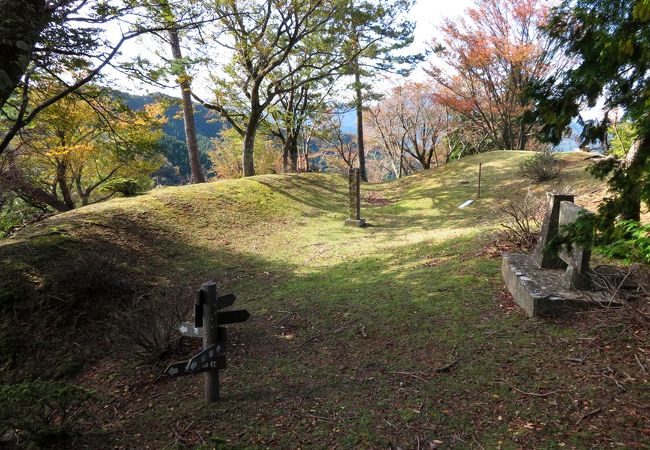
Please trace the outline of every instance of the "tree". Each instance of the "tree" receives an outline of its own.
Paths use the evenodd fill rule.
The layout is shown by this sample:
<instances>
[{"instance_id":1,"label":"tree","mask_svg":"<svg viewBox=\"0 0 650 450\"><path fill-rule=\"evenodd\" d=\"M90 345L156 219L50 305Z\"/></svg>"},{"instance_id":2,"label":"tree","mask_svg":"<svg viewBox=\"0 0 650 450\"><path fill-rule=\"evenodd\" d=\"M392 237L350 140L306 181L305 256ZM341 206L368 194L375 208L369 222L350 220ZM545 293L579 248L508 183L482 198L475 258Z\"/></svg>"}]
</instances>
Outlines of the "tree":
<instances>
[{"instance_id":1,"label":"tree","mask_svg":"<svg viewBox=\"0 0 650 450\"><path fill-rule=\"evenodd\" d=\"M279 96L277 103L270 114L273 123L269 124L272 130L272 133L282 141L283 145L283 168L284 172L292 171L295 172L298 170L298 143L301 136L302 127L307 119L310 112L311 104L310 100L311 94L309 85L303 85L296 89L293 89L283 95Z\"/></svg>"},{"instance_id":2,"label":"tree","mask_svg":"<svg viewBox=\"0 0 650 450\"><path fill-rule=\"evenodd\" d=\"M303 73L287 78L285 82L287 90L278 96L276 102L269 107L269 116L266 121L266 128L283 143L283 166L285 172L291 171L296 172L299 168L299 149L302 139L302 146L303 160L307 157L308 151L307 147L310 133L309 127L316 121L322 120L327 104L327 100L335 83L334 76L314 81L308 84L301 84L299 80L310 77L313 73L312 69L307 68ZM306 160L303 165L305 171L309 168Z\"/></svg>"},{"instance_id":3,"label":"tree","mask_svg":"<svg viewBox=\"0 0 650 450\"><path fill-rule=\"evenodd\" d=\"M650 205L650 100L650 0L566 0L552 10L546 30L551 39L575 62L568 70L548 77L534 85L533 90L536 103L535 116L543 122L541 131L544 138L555 143L559 142L573 118L579 116L580 108L586 106L593 107L602 98L606 110L621 108L636 130L636 140L623 157L612 155L592 167L592 174L608 180L611 194L599 208L599 227L608 234L612 231L617 218L639 221L642 199ZM583 135L586 142L604 138L610 121L606 115L600 123L586 122Z\"/></svg>"},{"instance_id":4,"label":"tree","mask_svg":"<svg viewBox=\"0 0 650 450\"><path fill-rule=\"evenodd\" d=\"M241 151L243 139L239 133L231 128L221 132L220 136L214 140L213 150L207 153L211 161L214 173L218 178L225 179L241 178L243 172L242 167ZM256 163L257 169L260 174L279 173L281 168L280 155L280 147L277 142L267 135L261 135L256 139L255 144Z\"/></svg>"},{"instance_id":5,"label":"tree","mask_svg":"<svg viewBox=\"0 0 650 450\"><path fill-rule=\"evenodd\" d=\"M0 185L11 190L31 204L42 208L49 207L59 211L65 211L109 198L126 186L131 186L131 190L150 185L150 174L159 168L164 160L160 153L161 128L164 121L163 109L152 105L139 112L133 112L99 88L91 86L71 96L67 96L49 107L20 136L17 142L7 153L6 163L0 172ZM49 90L57 88L55 80L43 80L33 87L31 96L47 98L51 95Z\"/></svg>"},{"instance_id":6,"label":"tree","mask_svg":"<svg viewBox=\"0 0 650 450\"><path fill-rule=\"evenodd\" d=\"M427 72L440 87L437 94L439 102L464 119L465 125L475 128L475 134L487 137L479 142L491 149L528 149L536 125L523 120L533 105L524 95L529 84L544 77L557 68L557 62L549 41L537 28L545 23L547 10L540 0L476 0L475 6L467 9L465 16L459 19L447 19L441 28L442 40L432 42L440 60L431 64Z\"/></svg>"},{"instance_id":7,"label":"tree","mask_svg":"<svg viewBox=\"0 0 650 450\"><path fill-rule=\"evenodd\" d=\"M404 128L400 122L399 117L399 112L390 109L396 106L403 109L404 104L392 105L385 101L376 104L368 109L369 115L366 119L370 129L370 137L375 139L388 157L394 174L398 178L409 174L409 166L406 162L407 137L408 129Z\"/></svg>"},{"instance_id":8,"label":"tree","mask_svg":"<svg viewBox=\"0 0 650 450\"><path fill-rule=\"evenodd\" d=\"M192 101L191 86L192 77L188 73L189 60L183 57L183 53L181 45L181 31L176 24L187 22L188 18L197 17L204 17L205 10L197 5L195 1L170 3L170 0L149 0L142 3L146 6L151 27L167 28L165 35L157 34L171 49L172 59L159 55L165 61L166 67L162 67L140 58L133 64L129 65L129 74L150 83L160 86L163 75L174 75L176 85L180 88L182 109L187 155L191 172L190 183L205 183L205 176L202 169ZM201 25L211 21L206 18L202 18Z\"/></svg>"},{"instance_id":9,"label":"tree","mask_svg":"<svg viewBox=\"0 0 650 450\"><path fill-rule=\"evenodd\" d=\"M111 65L125 43L146 33L168 30L169 25L149 27L143 26L137 18L144 14L141 3L133 0L117 0L109 2L102 0L30 0L25 1L2 0L3 25L0 29L0 60L2 67L0 74L0 97L2 104L0 111L0 156L10 147L14 139L38 117L45 109L94 81L107 66ZM50 97L46 98L31 94L32 84L44 76L57 81L49 90ZM115 39L111 40L107 31L110 24L123 32ZM181 28L188 25L184 23L174 23L173 28Z\"/></svg>"},{"instance_id":10,"label":"tree","mask_svg":"<svg viewBox=\"0 0 650 450\"><path fill-rule=\"evenodd\" d=\"M2 25L0 29L0 109L5 103L18 85L29 64L37 39L49 22L52 11L52 6L48 6L45 0L25 0L21 2L13 0L0 0L0 10L3 14Z\"/></svg>"},{"instance_id":11,"label":"tree","mask_svg":"<svg viewBox=\"0 0 650 450\"><path fill-rule=\"evenodd\" d=\"M354 76L354 102L357 118L357 136L360 172L362 180L368 181L366 166L366 158L363 122L364 101L367 97L370 86L363 83L362 78L372 78L378 71L391 72L396 71L405 76L415 63L422 59L422 55L408 55L396 56L396 52L409 46L413 41L414 22L407 20L406 15L414 3L414 0L396 0L377 2L362 0L350 0L348 15L350 24L349 48L358 56L351 59L352 63L348 72Z\"/></svg>"},{"instance_id":12,"label":"tree","mask_svg":"<svg viewBox=\"0 0 650 450\"><path fill-rule=\"evenodd\" d=\"M168 36L174 62L179 65L178 72L178 82L181 91L183 110L183 115L188 155L189 159L192 177L190 182L197 183L202 183L206 181L202 169L200 160L192 100L191 93L191 80L183 64L182 63L183 59L178 30L171 27L168 31Z\"/></svg>"},{"instance_id":13,"label":"tree","mask_svg":"<svg viewBox=\"0 0 650 450\"><path fill-rule=\"evenodd\" d=\"M337 72L355 58L365 47L352 51L341 44L341 37L347 29L343 19L348 0L230 0L216 3L215 12L220 19L221 31L213 38L232 51L233 57L224 70L226 77L215 77L214 100L203 105L220 113L243 138L242 164L244 177L254 175L254 143L259 127L268 108L279 96L328 77Z\"/></svg>"},{"instance_id":14,"label":"tree","mask_svg":"<svg viewBox=\"0 0 650 450\"><path fill-rule=\"evenodd\" d=\"M405 157L409 156L418 162L419 167L426 170L430 168L433 163L436 167L447 162L450 154L449 148L443 141L448 130L448 115L444 107L438 104L435 94L428 85L421 83L412 83L396 86L388 96L369 109L369 124L372 131L377 136L390 159L396 176L400 177L406 173Z\"/></svg>"},{"instance_id":15,"label":"tree","mask_svg":"<svg viewBox=\"0 0 650 450\"><path fill-rule=\"evenodd\" d=\"M348 169L353 168L358 158L358 147L355 136L348 134L343 131L341 113L342 108L338 107L322 118L317 134L321 149L320 155L329 160L329 163L342 172L346 173ZM327 157L332 154L336 155L334 159Z\"/></svg>"}]
</instances>

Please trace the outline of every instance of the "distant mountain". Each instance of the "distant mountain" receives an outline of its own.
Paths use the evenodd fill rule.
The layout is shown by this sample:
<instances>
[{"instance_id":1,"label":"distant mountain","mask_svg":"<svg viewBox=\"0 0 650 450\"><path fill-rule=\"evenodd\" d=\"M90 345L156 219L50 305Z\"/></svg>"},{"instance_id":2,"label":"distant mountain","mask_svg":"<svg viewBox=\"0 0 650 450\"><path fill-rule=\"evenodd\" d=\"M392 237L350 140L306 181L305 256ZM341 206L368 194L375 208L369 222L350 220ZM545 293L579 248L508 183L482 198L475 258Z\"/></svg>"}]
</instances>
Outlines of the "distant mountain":
<instances>
[{"instance_id":1,"label":"distant mountain","mask_svg":"<svg viewBox=\"0 0 650 450\"><path fill-rule=\"evenodd\" d=\"M164 111L168 121L163 127L164 136L161 142L169 164L161 169L156 175L157 181L162 184L178 185L186 183L190 178L191 172L187 154L186 139L180 99L162 94L133 95L119 91L117 95L124 99L128 107L134 110L138 110L149 104L164 101L171 105ZM217 137L225 126L223 122L211 111L201 105L194 104L194 113L201 162L205 171L212 169L207 154L211 147L211 139Z\"/></svg>"},{"instance_id":2,"label":"distant mountain","mask_svg":"<svg viewBox=\"0 0 650 450\"><path fill-rule=\"evenodd\" d=\"M581 148L582 138L581 140L581 135L583 127L576 121L573 121L569 126L571 131L570 135L564 138L558 145L554 147L554 150L560 152L568 152L577 150ZM587 146L588 149L595 152L602 152L602 146L600 142L595 144L591 144Z\"/></svg>"},{"instance_id":3,"label":"distant mountain","mask_svg":"<svg viewBox=\"0 0 650 450\"><path fill-rule=\"evenodd\" d=\"M185 133L183 120L181 110L181 100L173 97L161 94L136 96L131 94L120 92L119 95L126 100L127 105L134 110L142 109L145 105L164 100L171 104L165 114L168 119L167 124L162 128L166 134L175 138L182 142L185 142ZM197 134L210 138L217 137L224 126L223 122L211 111L199 104L194 104L196 128Z\"/></svg>"}]
</instances>

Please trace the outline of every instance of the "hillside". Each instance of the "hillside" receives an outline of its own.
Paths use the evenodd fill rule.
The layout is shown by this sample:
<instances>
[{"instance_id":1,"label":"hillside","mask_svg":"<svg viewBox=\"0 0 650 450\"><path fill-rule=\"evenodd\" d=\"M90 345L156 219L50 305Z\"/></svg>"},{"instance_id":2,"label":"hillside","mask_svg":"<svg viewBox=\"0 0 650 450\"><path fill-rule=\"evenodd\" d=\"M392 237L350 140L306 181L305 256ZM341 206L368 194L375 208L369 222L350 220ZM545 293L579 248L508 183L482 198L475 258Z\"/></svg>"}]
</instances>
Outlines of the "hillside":
<instances>
[{"instance_id":1,"label":"hillside","mask_svg":"<svg viewBox=\"0 0 650 450\"><path fill-rule=\"evenodd\" d=\"M647 331L622 335L620 327L599 329L592 314L553 320L530 320L515 306L500 279L500 251L493 243L503 217L497 209L509 200L521 200L529 188L541 195L547 189L572 189L578 203L592 208L604 194L604 187L588 177L584 153L565 154L562 179L554 185L534 186L516 176L517 166L529 153L504 151L465 158L447 166L388 183L363 186L362 214L371 225L363 229L345 228L347 179L331 174L270 175L190 186L160 188L140 197L116 199L54 216L0 242L0 359L8 362L0 369L3 382L37 378L65 380L95 389L100 397L92 411L102 431L90 431L73 442L73 448L193 448L398 448L641 448L648 439L648 377L634 357L647 346ZM163 289L194 288L210 278L218 282L220 292L235 292L238 307L251 311L250 321L229 327L228 367L221 375L223 401L206 407L202 399L202 378L197 376L168 379L149 366L134 368L117 357L110 329L115 316L134 298L156 289L149 301L159 301ZM475 196L478 161L483 163L483 194L471 207L460 210L456 206ZM160 365L189 356L194 350L184 340L179 350ZM581 364L567 362L585 356Z\"/></svg>"}]
</instances>

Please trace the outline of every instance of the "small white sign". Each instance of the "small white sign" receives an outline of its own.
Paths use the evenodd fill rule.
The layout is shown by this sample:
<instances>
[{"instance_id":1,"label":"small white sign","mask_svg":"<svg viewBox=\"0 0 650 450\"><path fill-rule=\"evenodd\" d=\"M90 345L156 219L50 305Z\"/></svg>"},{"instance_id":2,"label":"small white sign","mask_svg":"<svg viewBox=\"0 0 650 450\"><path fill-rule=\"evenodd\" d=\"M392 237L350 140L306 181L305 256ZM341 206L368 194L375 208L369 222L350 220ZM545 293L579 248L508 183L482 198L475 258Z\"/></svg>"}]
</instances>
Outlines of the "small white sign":
<instances>
[{"instance_id":1,"label":"small white sign","mask_svg":"<svg viewBox=\"0 0 650 450\"><path fill-rule=\"evenodd\" d=\"M203 332L202 328L198 328L194 327L194 324L185 322L186 323L182 323L179 327L178 330L182 335L190 337L201 337L203 336Z\"/></svg>"},{"instance_id":2,"label":"small white sign","mask_svg":"<svg viewBox=\"0 0 650 450\"><path fill-rule=\"evenodd\" d=\"M470 205L474 203L474 201L475 200L472 199L468 200L463 203L457 208L462 209L463 209Z\"/></svg>"}]
</instances>

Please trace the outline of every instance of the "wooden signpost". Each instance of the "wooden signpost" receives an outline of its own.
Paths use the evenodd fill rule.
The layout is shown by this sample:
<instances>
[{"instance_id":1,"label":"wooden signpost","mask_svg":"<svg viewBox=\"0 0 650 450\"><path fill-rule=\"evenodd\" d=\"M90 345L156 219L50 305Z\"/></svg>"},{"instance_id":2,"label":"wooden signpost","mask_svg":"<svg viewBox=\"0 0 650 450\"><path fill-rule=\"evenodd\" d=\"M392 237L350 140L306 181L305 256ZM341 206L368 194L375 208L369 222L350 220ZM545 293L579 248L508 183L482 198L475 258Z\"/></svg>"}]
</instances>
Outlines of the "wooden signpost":
<instances>
[{"instance_id":1,"label":"wooden signpost","mask_svg":"<svg viewBox=\"0 0 650 450\"><path fill-rule=\"evenodd\" d=\"M250 312L243 310L219 311L222 309L233 305L236 298L232 293L217 297L217 284L211 281L203 284L198 292L195 308L195 323L182 323L177 330L184 336L203 339L203 350L188 360L171 364L165 370L166 374L172 376L189 375L204 372L205 382L205 402L214 402L218 400L220 395L219 384L219 369L226 369L226 355L227 328L222 325L244 322L250 317Z\"/></svg>"}]
</instances>

